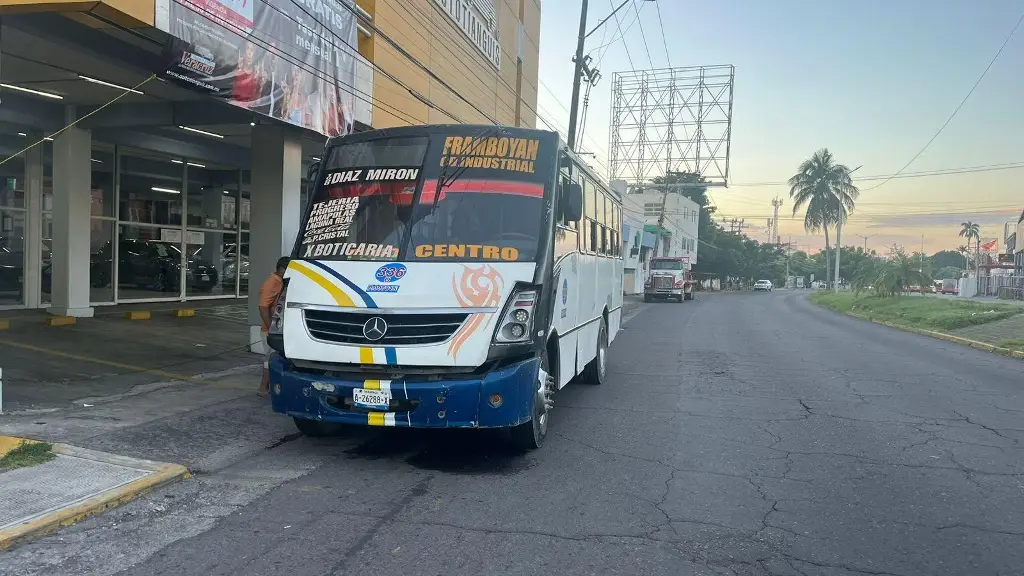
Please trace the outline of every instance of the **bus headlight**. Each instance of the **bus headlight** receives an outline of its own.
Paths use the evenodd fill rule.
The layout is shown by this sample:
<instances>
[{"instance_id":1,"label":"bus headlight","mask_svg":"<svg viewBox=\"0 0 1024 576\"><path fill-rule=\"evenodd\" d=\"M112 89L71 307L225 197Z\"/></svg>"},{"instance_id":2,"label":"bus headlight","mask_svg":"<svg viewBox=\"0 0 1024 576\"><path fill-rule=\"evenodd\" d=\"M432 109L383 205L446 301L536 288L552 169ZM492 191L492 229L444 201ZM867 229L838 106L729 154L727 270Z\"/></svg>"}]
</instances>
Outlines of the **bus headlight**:
<instances>
[{"instance_id":1,"label":"bus headlight","mask_svg":"<svg viewBox=\"0 0 1024 576\"><path fill-rule=\"evenodd\" d=\"M494 335L494 342L501 344L519 343L529 341L531 336L534 314L537 302L538 292L531 289L516 292L510 300L510 305L505 312Z\"/></svg>"},{"instance_id":2,"label":"bus headlight","mask_svg":"<svg viewBox=\"0 0 1024 576\"><path fill-rule=\"evenodd\" d=\"M271 312L271 321L268 333L271 334L283 334L284 313L284 309L286 301L287 283L282 288L281 292L276 300Z\"/></svg>"}]
</instances>

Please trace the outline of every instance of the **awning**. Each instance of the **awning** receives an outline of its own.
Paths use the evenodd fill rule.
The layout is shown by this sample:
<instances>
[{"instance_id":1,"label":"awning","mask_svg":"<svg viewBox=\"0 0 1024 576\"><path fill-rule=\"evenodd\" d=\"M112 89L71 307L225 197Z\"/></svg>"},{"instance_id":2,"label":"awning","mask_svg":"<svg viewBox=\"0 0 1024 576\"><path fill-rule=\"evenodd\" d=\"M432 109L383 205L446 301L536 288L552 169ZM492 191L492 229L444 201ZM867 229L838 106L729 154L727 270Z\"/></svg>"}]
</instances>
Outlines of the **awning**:
<instances>
[{"instance_id":1,"label":"awning","mask_svg":"<svg viewBox=\"0 0 1024 576\"><path fill-rule=\"evenodd\" d=\"M662 236L670 237L672 235L671 232L664 228L657 225L647 224L644 227L644 231L654 234Z\"/></svg>"}]
</instances>

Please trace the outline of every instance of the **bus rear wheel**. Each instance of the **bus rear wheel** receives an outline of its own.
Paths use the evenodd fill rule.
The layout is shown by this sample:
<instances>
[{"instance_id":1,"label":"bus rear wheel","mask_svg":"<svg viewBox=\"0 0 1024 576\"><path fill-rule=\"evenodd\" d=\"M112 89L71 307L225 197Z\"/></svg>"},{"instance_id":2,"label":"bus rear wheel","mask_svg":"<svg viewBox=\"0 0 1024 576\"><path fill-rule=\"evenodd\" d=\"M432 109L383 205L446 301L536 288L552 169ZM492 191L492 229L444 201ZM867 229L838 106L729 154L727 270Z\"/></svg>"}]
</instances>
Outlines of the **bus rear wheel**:
<instances>
[{"instance_id":1,"label":"bus rear wheel","mask_svg":"<svg viewBox=\"0 0 1024 576\"><path fill-rule=\"evenodd\" d=\"M603 317L601 318L597 341L595 357L586 366L582 374L582 380L587 383L597 385L603 384L606 378L606 367L608 343L608 334L607 323Z\"/></svg>"},{"instance_id":2,"label":"bus rear wheel","mask_svg":"<svg viewBox=\"0 0 1024 576\"><path fill-rule=\"evenodd\" d=\"M547 375L543 383L538 382L538 386L533 401L533 412L530 421L518 425L511 428L511 444L517 448L525 450L533 450L541 447L546 437L549 419L549 396L554 393L555 379L558 375L550 366L548 349L546 346L541 358L541 367Z\"/></svg>"}]
</instances>

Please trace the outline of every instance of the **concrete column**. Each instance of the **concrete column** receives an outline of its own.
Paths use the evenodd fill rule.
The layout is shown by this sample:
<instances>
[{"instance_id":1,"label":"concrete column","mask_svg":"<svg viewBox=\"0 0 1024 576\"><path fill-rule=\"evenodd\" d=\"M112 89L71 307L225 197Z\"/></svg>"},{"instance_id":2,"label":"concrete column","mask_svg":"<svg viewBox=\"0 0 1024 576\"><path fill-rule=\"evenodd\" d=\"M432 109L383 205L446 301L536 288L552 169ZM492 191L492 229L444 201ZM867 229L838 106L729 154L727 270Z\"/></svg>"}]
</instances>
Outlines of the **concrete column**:
<instances>
[{"instance_id":1,"label":"concrete column","mask_svg":"<svg viewBox=\"0 0 1024 576\"><path fill-rule=\"evenodd\" d=\"M25 166L24 185L27 207L25 233L26 258L23 279L23 289L25 293L25 304L27 308L38 308L41 304L42 242L42 202L44 175L44 145L41 143L25 152ZM43 133L28 133L27 141L41 142Z\"/></svg>"},{"instance_id":2,"label":"concrete column","mask_svg":"<svg viewBox=\"0 0 1024 576\"><path fill-rule=\"evenodd\" d=\"M90 296L90 275L91 153L91 132L73 127L62 131L53 141L53 219L54 225L51 305L49 312L55 315L83 317L92 317L94 310L89 306ZM69 124L75 120L74 107L68 107L65 121Z\"/></svg>"},{"instance_id":3,"label":"concrete column","mask_svg":"<svg viewBox=\"0 0 1024 576\"><path fill-rule=\"evenodd\" d=\"M290 254L298 230L300 211L301 166L302 154L300 138L295 129L282 126L260 125L252 128L251 145L252 160L250 194L249 275L248 310L251 348L252 352L262 353L261 324L258 308L260 285L272 273L279 257Z\"/></svg>"}]
</instances>

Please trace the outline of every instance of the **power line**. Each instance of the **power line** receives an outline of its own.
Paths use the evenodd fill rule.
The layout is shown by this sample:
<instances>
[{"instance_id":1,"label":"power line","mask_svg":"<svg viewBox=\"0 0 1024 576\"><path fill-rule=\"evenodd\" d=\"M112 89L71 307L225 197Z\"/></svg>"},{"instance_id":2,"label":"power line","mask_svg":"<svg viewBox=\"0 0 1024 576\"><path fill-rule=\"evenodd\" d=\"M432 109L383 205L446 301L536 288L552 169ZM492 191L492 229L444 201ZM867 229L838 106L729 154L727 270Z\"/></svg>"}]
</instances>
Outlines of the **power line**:
<instances>
[{"instance_id":1,"label":"power line","mask_svg":"<svg viewBox=\"0 0 1024 576\"><path fill-rule=\"evenodd\" d=\"M613 14L616 22L616 25L620 33L620 37L623 41L623 46L631 69L636 70L636 67L633 62L628 47L628 45L625 41L624 31L622 31L621 22L617 14ZM609 5L614 9L615 7L613 1L609 0ZM639 21L639 9L636 9L634 2L634 7L636 10L637 18Z\"/></svg>"},{"instance_id":2,"label":"power line","mask_svg":"<svg viewBox=\"0 0 1024 576\"><path fill-rule=\"evenodd\" d=\"M925 152L944 130L958 113L977 88L988 73L1024 20L1024 14L1023 12L1011 31L1007 36L998 50L972 87L946 120L924 146L899 170L891 177L880 183L862 192L874 190L884 185L900 174L905 170Z\"/></svg>"},{"instance_id":3,"label":"power line","mask_svg":"<svg viewBox=\"0 0 1024 576\"><path fill-rule=\"evenodd\" d=\"M434 27L427 27L430 36L434 39L440 39L440 42L432 42L421 31L417 34L432 46L440 46L455 59L461 57L450 46L462 40L452 36L446 29L438 29ZM529 103L522 101L523 105L536 115L537 119L551 130L565 135L565 132L558 123L547 118L542 114L539 101L536 108L532 107ZM410 16L418 16L426 21L430 16L414 5L410 4L405 6ZM492 78L482 78L480 74L474 72L472 76L478 81L474 83L464 71L458 70L461 77L475 84L484 85ZM402 12L396 12L399 18L414 29L423 28L410 21ZM515 94L515 89L510 85L498 74L495 78L512 93ZM499 47L505 56L514 57L503 47ZM551 90L545 86L560 106L564 107ZM595 161L607 172L607 167L595 157ZM446 18L437 6L433 6L435 12ZM505 108L514 113L514 108L502 102ZM402 34L406 39L413 40L408 35Z\"/></svg>"},{"instance_id":4,"label":"power line","mask_svg":"<svg viewBox=\"0 0 1024 576\"><path fill-rule=\"evenodd\" d=\"M859 177L855 180L861 181L884 180L952 175L1007 170L1024 168L1024 162L1013 162L999 164L970 166L945 169L937 169L917 172L899 173ZM728 187L756 187L789 186L788 182L754 182L750 183L730 183ZM862 193L877 187L862 191Z\"/></svg>"},{"instance_id":5,"label":"power line","mask_svg":"<svg viewBox=\"0 0 1024 576\"><path fill-rule=\"evenodd\" d=\"M639 9L634 1L633 6L635 11L636 11L639 23L639 27L642 39L645 49L651 68L654 68L654 65L644 31L643 24L640 18ZM655 2L655 3L657 7L657 2Z\"/></svg>"},{"instance_id":6,"label":"power line","mask_svg":"<svg viewBox=\"0 0 1024 576\"><path fill-rule=\"evenodd\" d=\"M666 60L668 68L672 68L670 55L667 43L667 39L664 28L663 23L663 19L660 10L660 0L656 0L655 4L658 18L658 22L660 29L663 42L663 46L665 50L666 56Z\"/></svg>"}]
</instances>

